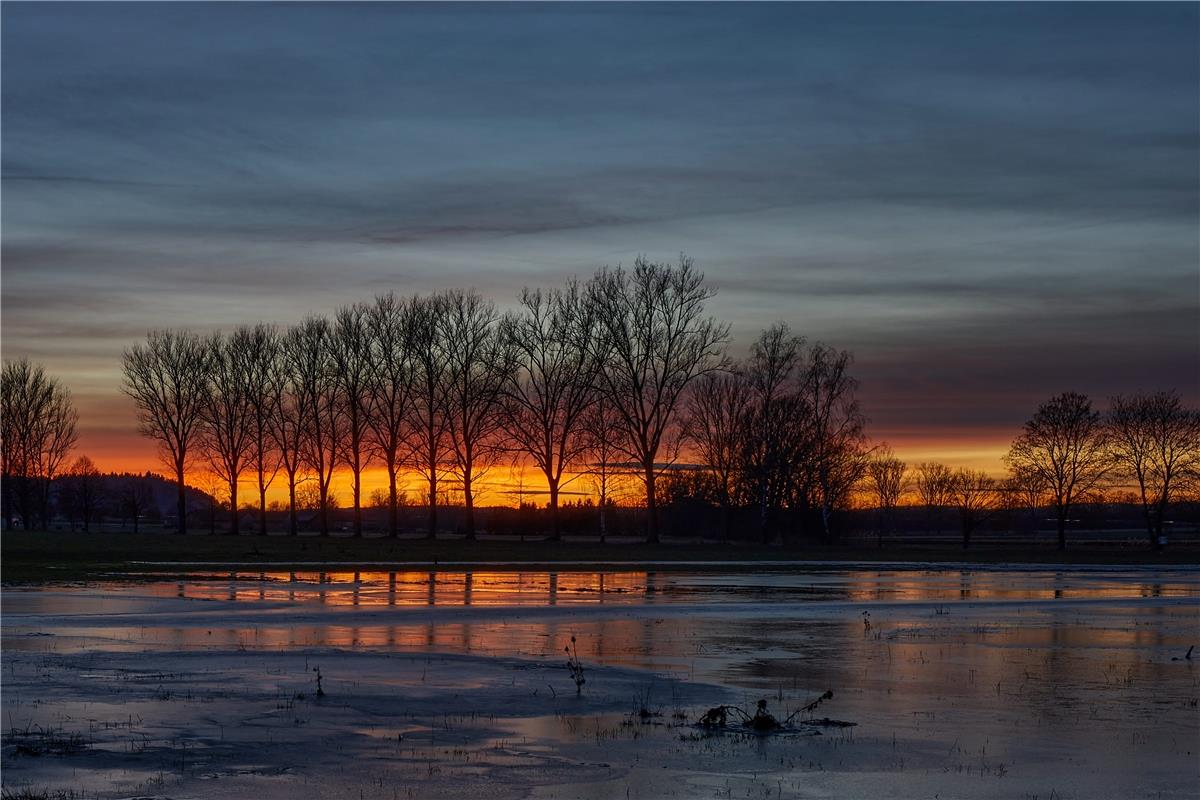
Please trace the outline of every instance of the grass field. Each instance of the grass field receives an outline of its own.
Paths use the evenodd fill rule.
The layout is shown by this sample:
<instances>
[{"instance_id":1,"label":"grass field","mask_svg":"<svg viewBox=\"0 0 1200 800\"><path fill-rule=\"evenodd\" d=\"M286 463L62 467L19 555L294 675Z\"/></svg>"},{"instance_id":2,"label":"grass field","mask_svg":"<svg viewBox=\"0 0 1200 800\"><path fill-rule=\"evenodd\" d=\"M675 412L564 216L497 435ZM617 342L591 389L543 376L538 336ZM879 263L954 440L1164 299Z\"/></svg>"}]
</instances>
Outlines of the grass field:
<instances>
[{"instance_id":1,"label":"grass field","mask_svg":"<svg viewBox=\"0 0 1200 800\"><path fill-rule=\"evenodd\" d=\"M6 583L34 583L129 577L128 573L143 570L185 573L213 565L236 567L336 564L343 567L359 563L376 565L487 563L500 567L527 569L542 565L568 568L573 564L589 566L645 564L668 570L673 562L818 561L1016 563L1079 564L1200 564L1200 550L1192 543L1155 553L1143 547L1089 544L1059 552L1051 547L980 545L967 551L944 543L919 545L895 543L885 547L800 545L791 547L675 541L652 545L640 542L602 544L593 540L557 542L498 540L354 538L343 535L324 538L312 534L298 537L244 535L236 537L204 534L130 533L3 532L0 536L0 578Z\"/></svg>"}]
</instances>

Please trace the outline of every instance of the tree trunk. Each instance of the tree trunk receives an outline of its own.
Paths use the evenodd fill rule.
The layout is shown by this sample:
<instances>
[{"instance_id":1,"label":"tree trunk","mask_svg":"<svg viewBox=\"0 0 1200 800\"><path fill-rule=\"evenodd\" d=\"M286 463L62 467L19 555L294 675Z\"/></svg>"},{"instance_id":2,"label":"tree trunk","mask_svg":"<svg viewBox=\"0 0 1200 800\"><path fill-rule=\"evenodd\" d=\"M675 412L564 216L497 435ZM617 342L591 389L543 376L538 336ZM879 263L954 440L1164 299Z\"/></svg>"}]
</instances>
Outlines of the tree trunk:
<instances>
[{"instance_id":1,"label":"tree trunk","mask_svg":"<svg viewBox=\"0 0 1200 800\"><path fill-rule=\"evenodd\" d=\"M230 481L230 499L231 508L230 529L229 534L235 536L239 535L240 531L238 512L238 481L235 479Z\"/></svg>"},{"instance_id":2,"label":"tree trunk","mask_svg":"<svg viewBox=\"0 0 1200 800\"><path fill-rule=\"evenodd\" d=\"M398 537L398 508L397 489L396 485L397 481L397 472L394 456L389 457L387 466L389 479L389 536L393 538Z\"/></svg>"},{"instance_id":3,"label":"tree trunk","mask_svg":"<svg viewBox=\"0 0 1200 800\"><path fill-rule=\"evenodd\" d=\"M260 472L259 491L259 535L263 536L267 536L266 507L266 491Z\"/></svg>"},{"instance_id":4,"label":"tree trunk","mask_svg":"<svg viewBox=\"0 0 1200 800\"><path fill-rule=\"evenodd\" d=\"M428 539L436 539L437 531L437 489L436 464L430 463L428 519Z\"/></svg>"},{"instance_id":5,"label":"tree trunk","mask_svg":"<svg viewBox=\"0 0 1200 800\"><path fill-rule=\"evenodd\" d=\"M647 497L647 526L646 543L655 544L659 542L659 534L655 486L656 478L653 462L644 466Z\"/></svg>"},{"instance_id":6,"label":"tree trunk","mask_svg":"<svg viewBox=\"0 0 1200 800\"><path fill-rule=\"evenodd\" d=\"M298 536L298 514L296 504L296 487L295 472L289 472L288 478L289 482L289 534L292 536Z\"/></svg>"},{"instance_id":7,"label":"tree trunk","mask_svg":"<svg viewBox=\"0 0 1200 800\"><path fill-rule=\"evenodd\" d=\"M473 540L476 538L474 508L473 503L471 470L469 466L463 473L463 487L465 507L465 527L467 540Z\"/></svg>"},{"instance_id":8,"label":"tree trunk","mask_svg":"<svg viewBox=\"0 0 1200 800\"><path fill-rule=\"evenodd\" d=\"M353 463L352 467L353 473L353 519L354 537L359 538L363 537L363 527L361 503L361 479L362 465L359 451L361 446L360 439L356 436L352 445L353 453Z\"/></svg>"},{"instance_id":9,"label":"tree trunk","mask_svg":"<svg viewBox=\"0 0 1200 800\"><path fill-rule=\"evenodd\" d=\"M187 530L186 513L186 503L184 467L184 460L182 457L176 461L177 497L178 531L180 535L186 535Z\"/></svg>"},{"instance_id":10,"label":"tree trunk","mask_svg":"<svg viewBox=\"0 0 1200 800\"><path fill-rule=\"evenodd\" d=\"M547 478L549 489L549 504L551 528L550 535L550 541L560 541L560 527L558 503L559 489L558 481L548 474Z\"/></svg>"}]
</instances>

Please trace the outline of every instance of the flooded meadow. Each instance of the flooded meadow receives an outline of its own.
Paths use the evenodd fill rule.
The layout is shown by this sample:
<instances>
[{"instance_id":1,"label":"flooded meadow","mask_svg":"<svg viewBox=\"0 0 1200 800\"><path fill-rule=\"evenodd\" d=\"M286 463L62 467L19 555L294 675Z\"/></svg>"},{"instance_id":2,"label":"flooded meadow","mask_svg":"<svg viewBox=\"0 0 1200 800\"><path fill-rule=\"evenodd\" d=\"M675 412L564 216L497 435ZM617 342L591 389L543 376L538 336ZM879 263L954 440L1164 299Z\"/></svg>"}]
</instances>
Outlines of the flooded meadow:
<instances>
[{"instance_id":1,"label":"flooded meadow","mask_svg":"<svg viewBox=\"0 0 1200 800\"><path fill-rule=\"evenodd\" d=\"M1200 639L1200 568L822 567L798 564L647 570L528 572L478 565L432 570L211 572L3 590L3 790L75 797L334 797L807 798L812 797L1193 798L1200 786L1200 657L1184 657ZM785 726L765 730L741 723L760 709ZM583 669L578 691L568 657Z\"/></svg>"}]
</instances>

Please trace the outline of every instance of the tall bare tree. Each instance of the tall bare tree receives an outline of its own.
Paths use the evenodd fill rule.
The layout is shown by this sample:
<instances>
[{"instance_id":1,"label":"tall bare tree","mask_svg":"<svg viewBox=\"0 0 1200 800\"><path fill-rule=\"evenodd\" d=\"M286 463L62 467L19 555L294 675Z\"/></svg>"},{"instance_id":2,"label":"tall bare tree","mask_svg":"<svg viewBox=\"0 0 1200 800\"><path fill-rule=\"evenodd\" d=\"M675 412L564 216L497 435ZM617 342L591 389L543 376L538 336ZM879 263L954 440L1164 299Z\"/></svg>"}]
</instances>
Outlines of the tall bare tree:
<instances>
[{"instance_id":1,"label":"tall bare tree","mask_svg":"<svg viewBox=\"0 0 1200 800\"><path fill-rule=\"evenodd\" d=\"M600 270L588 285L589 301L595 304L605 358L600 380L625 428L624 442L630 458L638 464L645 484L647 513L647 541L657 542L659 537L655 485L660 468L659 457L670 433L675 430L684 392L697 377L723 366L722 349L728 338L728 326L704 315L705 302L714 295L689 257L681 256L677 266L653 263L639 256L631 272L621 268Z\"/></svg>"},{"instance_id":2,"label":"tall bare tree","mask_svg":"<svg viewBox=\"0 0 1200 800\"><path fill-rule=\"evenodd\" d=\"M906 463L895 456L890 446L885 443L877 448L868 462L866 473L868 485L875 499L879 515L879 521L877 531L879 548L883 547L884 534L891 527L895 510L907 487L908 479L908 468Z\"/></svg>"},{"instance_id":3,"label":"tall bare tree","mask_svg":"<svg viewBox=\"0 0 1200 800\"><path fill-rule=\"evenodd\" d=\"M362 502L362 473L371 460L371 416L373 409L371 392L373 356L369 317L369 306L361 302L341 308L337 313L332 330L331 343L335 378L340 391L344 420L340 458L350 469L352 481L353 530L355 537L361 537L363 533Z\"/></svg>"},{"instance_id":4,"label":"tall bare tree","mask_svg":"<svg viewBox=\"0 0 1200 800\"><path fill-rule=\"evenodd\" d=\"M823 535L828 541L833 536L832 517L834 510L846 501L854 485L860 481L865 471L868 458L864 429L865 419L859 408L856 396L857 381L849 375L850 355L847 351L838 351L816 343L809 350L800 385L800 396L808 431L805 459L809 467L807 480L820 510Z\"/></svg>"},{"instance_id":5,"label":"tall bare tree","mask_svg":"<svg viewBox=\"0 0 1200 800\"><path fill-rule=\"evenodd\" d=\"M280 453L272 433L273 419L279 413L278 396L274 389L274 373L277 367L281 344L279 335L273 325L260 324L253 327L239 327L231 337L231 346L243 355L243 377L247 400L250 407L250 434L249 465L254 475L258 501L258 534L267 534L267 492L281 468Z\"/></svg>"},{"instance_id":6,"label":"tall bare tree","mask_svg":"<svg viewBox=\"0 0 1200 800\"><path fill-rule=\"evenodd\" d=\"M963 550L969 548L974 531L1001 508L1000 494L996 480L983 471L961 468L953 473L950 483L950 499L959 511Z\"/></svg>"},{"instance_id":7,"label":"tall bare tree","mask_svg":"<svg viewBox=\"0 0 1200 800\"><path fill-rule=\"evenodd\" d=\"M185 492L186 471L202 422L201 413L207 398L209 350L199 336L191 332L166 330L149 333L145 343L126 350L123 355L124 391L135 403L141 433L159 442L165 460L173 470L177 486L178 533L186 534L187 506Z\"/></svg>"},{"instance_id":8,"label":"tall bare tree","mask_svg":"<svg viewBox=\"0 0 1200 800\"><path fill-rule=\"evenodd\" d=\"M290 331L285 349L293 372L298 405L305 415L301 450L304 464L312 471L317 480L320 534L329 536L330 489L340 454L343 450L344 424L344 403L337 376L333 350L333 332L327 319L311 316Z\"/></svg>"},{"instance_id":9,"label":"tall bare tree","mask_svg":"<svg viewBox=\"0 0 1200 800\"><path fill-rule=\"evenodd\" d=\"M498 450L497 434L503 423L502 393L513 369L513 356L499 330L500 315L494 304L473 291L449 290L443 294L445 311L441 319L441 337L446 358L446 371L444 377L448 436L453 463L452 470L462 488L466 510L465 527L467 538L473 540L475 533L474 496L478 491L477 482L486 472Z\"/></svg>"},{"instance_id":10,"label":"tall bare tree","mask_svg":"<svg viewBox=\"0 0 1200 800\"><path fill-rule=\"evenodd\" d=\"M515 368L507 376L502 386L505 431L518 451L529 456L547 480L552 540L559 539L559 495L565 472L576 463L589 446L583 425L584 415L596 396L596 373L603 354L590 339L595 324L595 305L587 302L574 280L561 290L524 289L521 296L521 311L504 318L501 328L505 348L515 358Z\"/></svg>"},{"instance_id":11,"label":"tall bare tree","mask_svg":"<svg viewBox=\"0 0 1200 800\"><path fill-rule=\"evenodd\" d=\"M718 502L722 509L723 519L722 539L727 542L730 537L735 490L745 451L746 426L750 422L754 396L752 388L744 373L736 371L705 374L696 381L688 396L685 418L685 429L689 440L694 443L698 454L712 475Z\"/></svg>"},{"instance_id":12,"label":"tall bare tree","mask_svg":"<svg viewBox=\"0 0 1200 800\"><path fill-rule=\"evenodd\" d=\"M400 500L397 484L405 453L406 423L411 411L410 405L416 383L416 360L412 356L416 301L406 302L391 293L378 295L367 313L367 323L372 350L369 388L370 412L367 416L373 446L383 460L388 476L388 534L394 538L399 532L398 508Z\"/></svg>"},{"instance_id":13,"label":"tall bare tree","mask_svg":"<svg viewBox=\"0 0 1200 800\"><path fill-rule=\"evenodd\" d=\"M1200 411L1185 407L1177 392L1161 392L1112 398L1108 421L1110 452L1116 469L1136 482L1148 536L1152 547L1159 547L1168 507L1180 491L1200 479Z\"/></svg>"},{"instance_id":14,"label":"tall bare tree","mask_svg":"<svg viewBox=\"0 0 1200 800\"><path fill-rule=\"evenodd\" d=\"M225 482L230 506L229 534L237 536L240 532L238 500L241 478L251 458L254 428L254 408L249 395L246 375L250 368L246 337L225 337L218 333L208 339L208 387L205 401L201 406L200 442L213 474Z\"/></svg>"},{"instance_id":15,"label":"tall bare tree","mask_svg":"<svg viewBox=\"0 0 1200 800\"><path fill-rule=\"evenodd\" d=\"M598 506L599 537L602 544L606 541L609 506L613 503L613 493L619 470L618 464L627 449L620 444L624 429L612 403L604 392L599 392L582 417L582 431L586 446L585 456L589 460L586 469L597 492Z\"/></svg>"},{"instance_id":16,"label":"tall bare tree","mask_svg":"<svg viewBox=\"0 0 1200 800\"><path fill-rule=\"evenodd\" d=\"M1093 410L1090 400L1082 394L1066 392L1041 404L1031 419L1025 423L1023 433L1014 441L1005 459L1010 469L1027 469L1041 476L1047 486L1047 492L1056 516L1059 550L1066 549L1066 528L1071 510L1091 490L1097 486L1110 468L1107 445L1108 437L1099 412Z\"/></svg>"},{"instance_id":17,"label":"tall bare tree","mask_svg":"<svg viewBox=\"0 0 1200 800\"><path fill-rule=\"evenodd\" d=\"M268 378L270 414L268 418L268 432L288 484L288 531L291 536L298 536L299 529L297 492L305 465L305 447L311 414L306 404L309 395L302 388L299 364L303 359L303 335L297 327L289 328L280 338Z\"/></svg>"},{"instance_id":18,"label":"tall bare tree","mask_svg":"<svg viewBox=\"0 0 1200 800\"><path fill-rule=\"evenodd\" d=\"M410 463L415 470L428 484L428 536L436 539L438 520L438 502L439 482L446 473L445 459L448 418L446 395L447 356L442 336L443 326L442 319L447 313L446 298L440 295L417 297L410 302L411 325L410 357L413 364L413 384L409 407Z\"/></svg>"},{"instance_id":19,"label":"tall bare tree","mask_svg":"<svg viewBox=\"0 0 1200 800\"><path fill-rule=\"evenodd\" d=\"M806 438L803 409L795 385L801 362L804 338L793 336L785 323L777 323L764 331L752 346L744 371L754 395L745 431L742 459L743 477L758 509L760 532L763 543L768 543L773 536L776 517L788 499Z\"/></svg>"}]
</instances>

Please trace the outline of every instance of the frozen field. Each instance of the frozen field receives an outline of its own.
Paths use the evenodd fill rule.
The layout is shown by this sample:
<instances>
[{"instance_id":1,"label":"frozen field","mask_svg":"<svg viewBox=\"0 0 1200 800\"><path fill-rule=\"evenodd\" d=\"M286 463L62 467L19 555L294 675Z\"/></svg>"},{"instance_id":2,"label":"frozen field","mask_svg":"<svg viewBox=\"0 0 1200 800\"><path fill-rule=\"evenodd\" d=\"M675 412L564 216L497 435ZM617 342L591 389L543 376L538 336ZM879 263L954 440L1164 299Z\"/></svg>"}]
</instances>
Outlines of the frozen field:
<instances>
[{"instance_id":1,"label":"frozen field","mask_svg":"<svg viewBox=\"0 0 1200 800\"><path fill-rule=\"evenodd\" d=\"M25 789L72 797L255 798L555 797L910 798L1194 798L1200 790L1200 660L1182 657L1200 638L1200 569L822 569L793 566L746 572L413 572L205 574L182 580L3 590L3 789L16 796ZM853 727L806 725L768 736L705 731L695 724L706 709L726 702L750 709L763 697L780 717L828 690L834 694L810 716L857 723ZM573 635L586 674L578 697L563 651ZM324 696L316 696L315 668L320 667Z\"/></svg>"}]
</instances>

